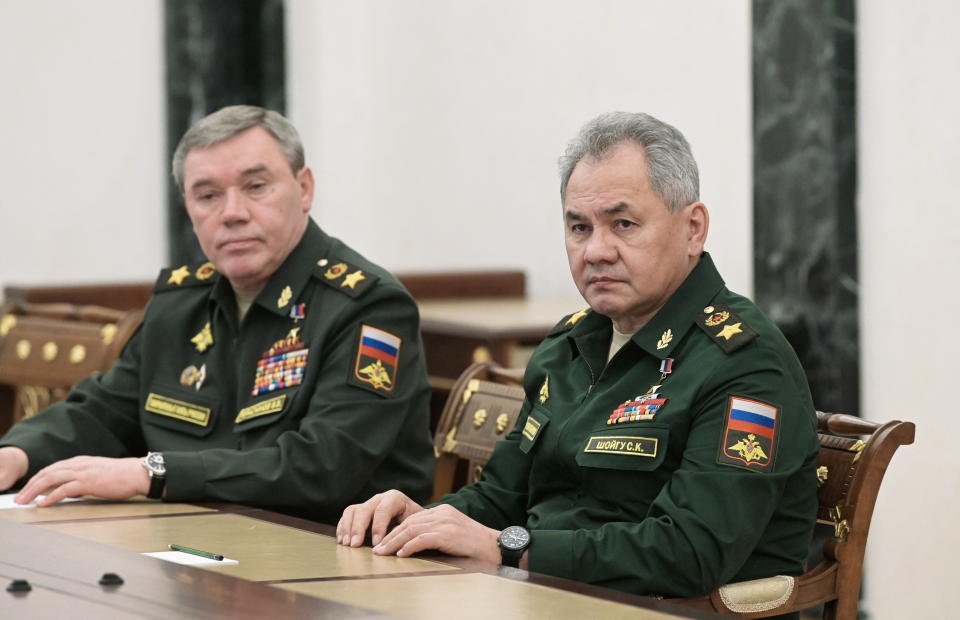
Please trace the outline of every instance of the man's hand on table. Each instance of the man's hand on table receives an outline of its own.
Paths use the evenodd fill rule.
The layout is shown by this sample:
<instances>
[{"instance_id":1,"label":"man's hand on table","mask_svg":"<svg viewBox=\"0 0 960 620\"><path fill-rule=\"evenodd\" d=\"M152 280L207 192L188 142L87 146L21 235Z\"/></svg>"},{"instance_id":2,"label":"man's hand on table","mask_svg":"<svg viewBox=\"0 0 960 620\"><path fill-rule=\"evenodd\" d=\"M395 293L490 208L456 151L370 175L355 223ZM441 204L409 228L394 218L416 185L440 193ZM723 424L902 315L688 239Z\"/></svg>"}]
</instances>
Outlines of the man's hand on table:
<instances>
[{"instance_id":1,"label":"man's hand on table","mask_svg":"<svg viewBox=\"0 0 960 620\"><path fill-rule=\"evenodd\" d=\"M57 462L41 470L33 476L17 495L15 501L21 504L28 504L41 494L48 493L42 500L37 502L37 506L49 506L65 498L89 495L107 499L121 500L149 492L149 474L141 464L142 458L112 458L88 456L79 456Z\"/></svg>"},{"instance_id":2,"label":"man's hand on table","mask_svg":"<svg viewBox=\"0 0 960 620\"><path fill-rule=\"evenodd\" d=\"M23 449L13 446L0 447L0 491L4 491L10 488L18 480L25 475L28 470L29 464L28 457Z\"/></svg>"},{"instance_id":3,"label":"man's hand on table","mask_svg":"<svg viewBox=\"0 0 960 620\"><path fill-rule=\"evenodd\" d=\"M399 557L407 557L422 550L436 550L452 555L468 557L496 564L502 562L498 542L499 531L489 528L470 518L451 506L443 505L428 509L424 509L399 491L392 490L373 497L365 503L350 506L346 509L337 526L337 540L341 544L357 547L361 545L368 527L371 532L374 553L380 555L395 554ZM393 522L397 525L387 532Z\"/></svg>"}]
</instances>

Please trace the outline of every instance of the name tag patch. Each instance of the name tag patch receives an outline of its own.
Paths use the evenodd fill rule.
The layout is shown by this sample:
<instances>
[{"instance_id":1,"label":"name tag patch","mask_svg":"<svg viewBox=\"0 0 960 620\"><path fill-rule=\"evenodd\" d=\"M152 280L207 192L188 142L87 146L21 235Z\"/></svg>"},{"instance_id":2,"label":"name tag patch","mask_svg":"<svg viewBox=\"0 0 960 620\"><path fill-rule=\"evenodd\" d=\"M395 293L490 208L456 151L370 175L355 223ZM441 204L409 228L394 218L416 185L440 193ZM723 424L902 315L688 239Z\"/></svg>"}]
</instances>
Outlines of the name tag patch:
<instances>
[{"instance_id":1,"label":"name tag patch","mask_svg":"<svg viewBox=\"0 0 960 620\"><path fill-rule=\"evenodd\" d=\"M534 440L541 427L541 423L532 417L528 417L522 431L522 435L531 441Z\"/></svg>"},{"instance_id":2,"label":"name tag patch","mask_svg":"<svg viewBox=\"0 0 960 620\"><path fill-rule=\"evenodd\" d=\"M287 396L287 394L283 394L241 409L235 419L235 423L240 423L250 419L278 412L282 410Z\"/></svg>"},{"instance_id":3,"label":"name tag patch","mask_svg":"<svg viewBox=\"0 0 960 620\"><path fill-rule=\"evenodd\" d=\"M208 425L211 415L211 409L167 397L154 393L150 393L144 406L145 410L157 414L177 419L193 424L204 427Z\"/></svg>"},{"instance_id":4,"label":"name tag patch","mask_svg":"<svg viewBox=\"0 0 960 620\"><path fill-rule=\"evenodd\" d=\"M590 453L596 453L638 456L656 458L659 442L657 438L633 436L620 436L602 435L590 437L583 452Z\"/></svg>"}]
</instances>

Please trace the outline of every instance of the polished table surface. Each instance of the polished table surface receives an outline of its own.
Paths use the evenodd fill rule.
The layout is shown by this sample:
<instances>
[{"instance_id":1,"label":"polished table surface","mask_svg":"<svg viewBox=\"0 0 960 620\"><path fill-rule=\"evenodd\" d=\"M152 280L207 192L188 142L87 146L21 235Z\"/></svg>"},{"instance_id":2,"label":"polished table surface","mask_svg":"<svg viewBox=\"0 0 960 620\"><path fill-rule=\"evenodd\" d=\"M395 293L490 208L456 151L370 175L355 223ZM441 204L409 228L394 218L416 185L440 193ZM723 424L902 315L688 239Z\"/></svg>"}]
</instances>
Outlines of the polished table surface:
<instances>
[{"instance_id":1,"label":"polished table surface","mask_svg":"<svg viewBox=\"0 0 960 620\"><path fill-rule=\"evenodd\" d=\"M564 617L642 618L715 617L651 599L546 576L439 555L404 558L374 556L369 547L353 549L337 545L330 526L242 506L177 504L146 501L117 502L85 501L46 508L0 510L0 582L4 587L14 579L28 579L34 589L18 594L0 591L0 618L51 617L60 612L76 617L121 618L220 617L398 617L432 619ZM179 565L140 554L166 550L170 542L219 553L239 563L196 567ZM98 581L104 572L117 572L126 582L119 586L99 586Z\"/></svg>"}]
</instances>

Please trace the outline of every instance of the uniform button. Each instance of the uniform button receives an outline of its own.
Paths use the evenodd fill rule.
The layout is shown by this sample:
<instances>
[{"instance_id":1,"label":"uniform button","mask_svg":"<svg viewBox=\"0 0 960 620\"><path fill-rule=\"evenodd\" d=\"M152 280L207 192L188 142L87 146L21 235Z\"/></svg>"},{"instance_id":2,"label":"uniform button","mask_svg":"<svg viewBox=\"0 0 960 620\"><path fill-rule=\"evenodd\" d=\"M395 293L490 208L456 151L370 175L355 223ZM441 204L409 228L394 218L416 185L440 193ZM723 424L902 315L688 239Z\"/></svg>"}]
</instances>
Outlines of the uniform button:
<instances>
[{"instance_id":1,"label":"uniform button","mask_svg":"<svg viewBox=\"0 0 960 620\"><path fill-rule=\"evenodd\" d=\"M7 591L13 593L28 592L32 590L30 583L24 579L14 579L6 588Z\"/></svg>"}]
</instances>

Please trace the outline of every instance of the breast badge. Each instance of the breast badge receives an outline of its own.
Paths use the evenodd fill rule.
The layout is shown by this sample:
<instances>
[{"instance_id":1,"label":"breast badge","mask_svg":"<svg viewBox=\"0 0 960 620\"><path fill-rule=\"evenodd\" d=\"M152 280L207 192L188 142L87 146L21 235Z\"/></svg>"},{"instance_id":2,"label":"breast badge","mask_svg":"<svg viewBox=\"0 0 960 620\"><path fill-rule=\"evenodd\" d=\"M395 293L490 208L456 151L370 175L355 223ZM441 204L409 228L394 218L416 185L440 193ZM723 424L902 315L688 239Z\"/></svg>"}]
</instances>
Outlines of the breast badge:
<instances>
[{"instance_id":1,"label":"breast badge","mask_svg":"<svg viewBox=\"0 0 960 620\"><path fill-rule=\"evenodd\" d=\"M297 334L275 342L262 356L258 363L252 392L253 396L298 385L302 383L308 359L308 350Z\"/></svg>"},{"instance_id":2,"label":"breast badge","mask_svg":"<svg viewBox=\"0 0 960 620\"><path fill-rule=\"evenodd\" d=\"M386 331L367 325L361 327L353 373L350 378L351 383L378 393L392 392L396 386L399 353L402 343L402 339Z\"/></svg>"},{"instance_id":3,"label":"breast badge","mask_svg":"<svg viewBox=\"0 0 960 620\"><path fill-rule=\"evenodd\" d=\"M747 398L731 396L728 400L724 431L721 435L721 441L718 452L717 463L758 471L769 470L775 456L776 435L778 427L778 408L763 402Z\"/></svg>"}]
</instances>

